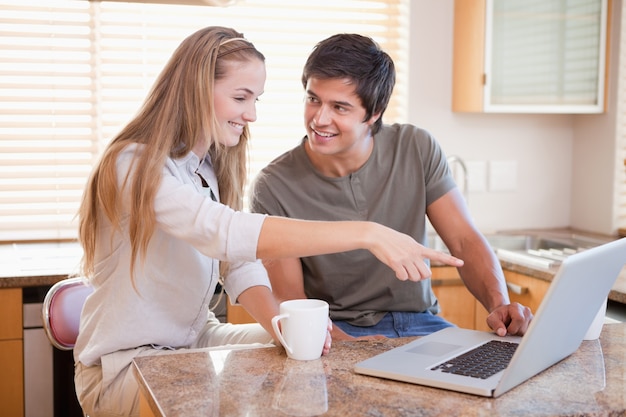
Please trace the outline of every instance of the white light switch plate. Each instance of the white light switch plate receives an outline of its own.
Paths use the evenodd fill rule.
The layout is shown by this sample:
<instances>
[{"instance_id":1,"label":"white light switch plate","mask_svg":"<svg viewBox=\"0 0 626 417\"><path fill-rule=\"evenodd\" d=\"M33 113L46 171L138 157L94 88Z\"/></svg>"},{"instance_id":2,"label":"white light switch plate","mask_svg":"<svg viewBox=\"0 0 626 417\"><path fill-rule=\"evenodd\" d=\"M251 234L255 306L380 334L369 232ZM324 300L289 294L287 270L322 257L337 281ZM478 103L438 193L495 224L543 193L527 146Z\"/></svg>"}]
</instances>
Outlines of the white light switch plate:
<instances>
[{"instance_id":1,"label":"white light switch plate","mask_svg":"<svg viewBox=\"0 0 626 417\"><path fill-rule=\"evenodd\" d=\"M504 192L515 191L517 187L517 161L489 161L489 190L492 192Z\"/></svg>"},{"instance_id":2,"label":"white light switch plate","mask_svg":"<svg viewBox=\"0 0 626 417\"><path fill-rule=\"evenodd\" d=\"M468 191L473 193L478 192L487 192L487 165L486 161L467 161L466 164L468 175Z\"/></svg>"}]
</instances>

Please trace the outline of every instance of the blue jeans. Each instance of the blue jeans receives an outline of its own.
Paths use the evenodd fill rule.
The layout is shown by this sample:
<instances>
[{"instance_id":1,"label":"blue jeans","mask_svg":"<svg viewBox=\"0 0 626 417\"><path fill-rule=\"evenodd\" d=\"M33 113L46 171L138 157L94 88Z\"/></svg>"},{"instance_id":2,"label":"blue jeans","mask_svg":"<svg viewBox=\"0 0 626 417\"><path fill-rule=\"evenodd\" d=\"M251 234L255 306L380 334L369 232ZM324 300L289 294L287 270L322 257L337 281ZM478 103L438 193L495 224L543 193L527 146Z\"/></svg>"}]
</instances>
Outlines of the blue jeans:
<instances>
[{"instance_id":1,"label":"blue jeans","mask_svg":"<svg viewBox=\"0 0 626 417\"><path fill-rule=\"evenodd\" d=\"M448 327L454 327L454 325L441 317L428 312L388 312L377 325L363 327L351 325L345 321L333 321L333 325L338 327L349 335L356 337L374 335L383 335L390 338L417 336L423 336Z\"/></svg>"}]
</instances>

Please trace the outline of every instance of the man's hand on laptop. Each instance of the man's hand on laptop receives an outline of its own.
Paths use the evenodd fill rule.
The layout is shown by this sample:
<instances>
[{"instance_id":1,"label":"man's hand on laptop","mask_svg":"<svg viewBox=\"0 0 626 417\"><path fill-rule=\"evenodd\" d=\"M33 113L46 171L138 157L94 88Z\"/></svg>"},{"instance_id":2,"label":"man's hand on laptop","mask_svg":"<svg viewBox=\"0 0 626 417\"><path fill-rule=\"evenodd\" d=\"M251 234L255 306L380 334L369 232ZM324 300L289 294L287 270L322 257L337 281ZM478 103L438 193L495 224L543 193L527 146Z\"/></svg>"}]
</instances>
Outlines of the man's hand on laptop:
<instances>
[{"instance_id":1,"label":"man's hand on laptop","mask_svg":"<svg viewBox=\"0 0 626 417\"><path fill-rule=\"evenodd\" d=\"M523 336L526 332L533 317L531 310L527 307L515 302L507 305L501 305L492 311L487 318L487 324L500 336L505 336L506 334Z\"/></svg>"}]
</instances>

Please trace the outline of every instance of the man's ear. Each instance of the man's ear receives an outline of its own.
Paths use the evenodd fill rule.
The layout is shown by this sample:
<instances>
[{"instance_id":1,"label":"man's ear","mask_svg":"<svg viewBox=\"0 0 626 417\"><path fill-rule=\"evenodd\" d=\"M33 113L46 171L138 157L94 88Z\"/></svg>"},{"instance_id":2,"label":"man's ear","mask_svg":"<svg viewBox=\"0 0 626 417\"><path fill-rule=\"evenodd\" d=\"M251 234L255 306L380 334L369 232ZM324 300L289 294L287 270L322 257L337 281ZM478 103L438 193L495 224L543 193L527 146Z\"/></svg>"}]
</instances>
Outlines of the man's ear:
<instances>
[{"instance_id":1,"label":"man's ear","mask_svg":"<svg viewBox=\"0 0 626 417\"><path fill-rule=\"evenodd\" d=\"M371 126L381 117L381 112L377 112L379 113L374 114L368 119L367 123L370 127Z\"/></svg>"}]
</instances>

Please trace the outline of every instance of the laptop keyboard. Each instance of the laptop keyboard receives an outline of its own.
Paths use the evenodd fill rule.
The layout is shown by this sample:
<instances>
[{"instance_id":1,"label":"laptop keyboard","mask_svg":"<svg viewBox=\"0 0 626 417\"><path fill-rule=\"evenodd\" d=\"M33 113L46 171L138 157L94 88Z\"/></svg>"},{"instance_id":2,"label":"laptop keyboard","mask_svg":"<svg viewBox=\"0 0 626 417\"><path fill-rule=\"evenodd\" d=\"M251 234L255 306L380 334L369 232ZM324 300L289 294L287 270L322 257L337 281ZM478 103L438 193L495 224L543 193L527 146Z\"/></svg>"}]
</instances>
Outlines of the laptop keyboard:
<instances>
[{"instance_id":1,"label":"laptop keyboard","mask_svg":"<svg viewBox=\"0 0 626 417\"><path fill-rule=\"evenodd\" d=\"M506 368L518 345L517 343L493 340L475 348L446 362L431 368L431 370L467 376L482 379L486 379L502 370Z\"/></svg>"}]
</instances>

